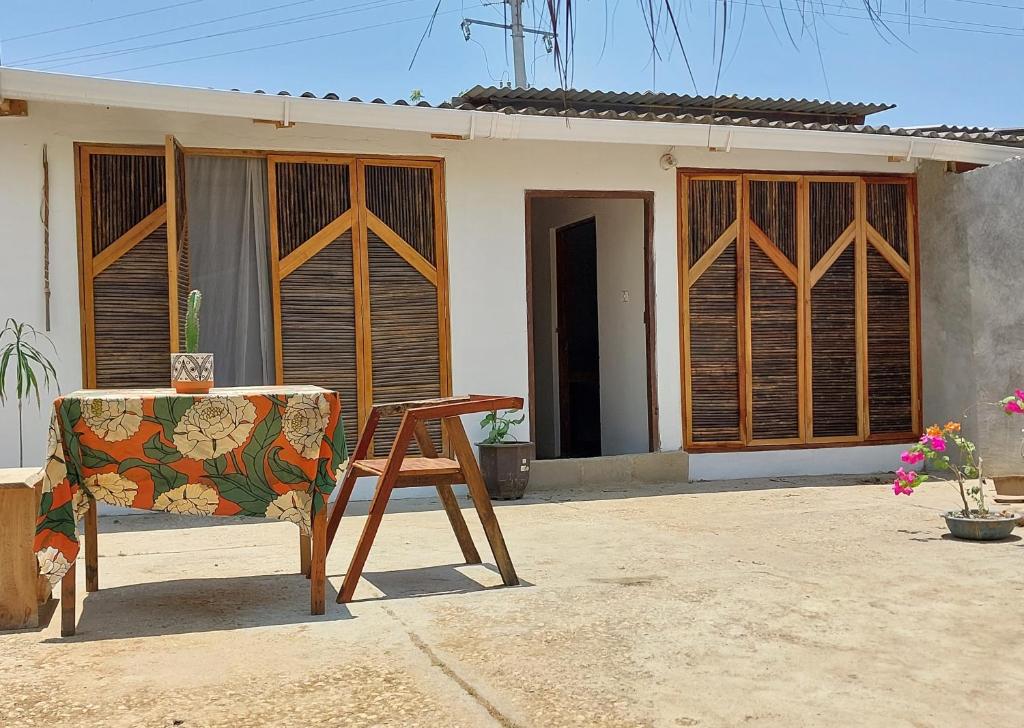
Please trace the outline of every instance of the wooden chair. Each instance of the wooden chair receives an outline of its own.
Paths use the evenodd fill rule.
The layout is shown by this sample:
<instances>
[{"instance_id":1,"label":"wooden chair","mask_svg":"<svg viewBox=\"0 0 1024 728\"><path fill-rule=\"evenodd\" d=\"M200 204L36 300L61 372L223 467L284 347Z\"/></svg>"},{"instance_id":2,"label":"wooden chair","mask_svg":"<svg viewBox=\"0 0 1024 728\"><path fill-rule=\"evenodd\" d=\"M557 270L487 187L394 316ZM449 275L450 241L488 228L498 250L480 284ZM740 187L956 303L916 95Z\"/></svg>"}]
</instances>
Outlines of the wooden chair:
<instances>
[{"instance_id":1,"label":"wooden chair","mask_svg":"<svg viewBox=\"0 0 1024 728\"><path fill-rule=\"evenodd\" d=\"M329 550L352 493L357 478L363 476L377 477L378 481L365 524L337 599L338 604L351 601L392 492L395 488L434 485L438 493L467 564L477 564L481 561L452 489L453 484L466 484L505 585L513 586L519 583L496 518L472 447L459 416L505 409L520 409L523 405L523 398L482 395L465 396L377 405L372 408L360 438L346 468L339 493L326 523L326 539L313 539L314 550L318 542ZM388 456L381 459L367 459L380 418L401 415L401 422ZM425 426L425 422L438 419L455 459L439 456ZM414 437L423 455L416 457L405 457ZM313 570L325 561L314 555Z\"/></svg>"}]
</instances>

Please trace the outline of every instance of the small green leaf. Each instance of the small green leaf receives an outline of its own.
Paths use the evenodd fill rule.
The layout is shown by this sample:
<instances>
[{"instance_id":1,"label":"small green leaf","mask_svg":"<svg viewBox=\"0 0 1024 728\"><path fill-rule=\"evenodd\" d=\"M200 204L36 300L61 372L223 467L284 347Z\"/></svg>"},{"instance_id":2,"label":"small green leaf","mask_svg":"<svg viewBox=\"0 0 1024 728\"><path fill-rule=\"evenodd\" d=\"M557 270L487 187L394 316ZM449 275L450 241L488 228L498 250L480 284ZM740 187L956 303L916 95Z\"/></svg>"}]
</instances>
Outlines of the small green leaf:
<instances>
[{"instance_id":1,"label":"small green leaf","mask_svg":"<svg viewBox=\"0 0 1024 728\"><path fill-rule=\"evenodd\" d=\"M203 461L204 470L211 476L218 475L224 475L227 471L227 457L223 455L219 457Z\"/></svg>"},{"instance_id":2,"label":"small green leaf","mask_svg":"<svg viewBox=\"0 0 1024 728\"><path fill-rule=\"evenodd\" d=\"M180 460L182 457L179 451L175 448L163 442L159 433L156 433L143 444L143 452L149 457L162 463L169 464Z\"/></svg>"},{"instance_id":3,"label":"small green leaf","mask_svg":"<svg viewBox=\"0 0 1024 728\"><path fill-rule=\"evenodd\" d=\"M81 444L79 444L80 450L80 460L82 468L95 469L118 463L110 454Z\"/></svg>"},{"instance_id":4,"label":"small green leaf","mask_svg":"<svg viewBox=\"0 0 1024 728\"><path fill-rule=\"evenodd\" d=\"M117 471L122 474L133 468L142 468L148 471L152 479L154 487L154 498L168 491L187 483L187 476L162 463L152 463L136 458L130 458L121 462Z\"/></svg>"},{"instance_id":5,"label":"small green leaf","mask_svg":"<svg viewBox=\"0 0 1024 728\"><path fill-rule=\"evenodd\" d=\"M258 481L265 488L269 488L264 471L268 449L281 433L282 425L280 413L276 407L272 407L265 418L255 425L249 441L242 452L242 459L245 464L247 474L250 479Z\"/></svg>"},{"instance_id":6,"label":"small green leaf","mask_svg":"<svg viewBox=\"0 0 1024 728\"><path fill-rule=\"evenodd\" d=\"M164 432L164 436L167 441L173 441L174 429L185 413L193 404L194 398L187 396L174 396L170 397L157 397L154 402L154 417L161 422Z\"/></svg>"},{"instance_id":7,"label":"small green leaf","mask_svg":"<svg viewBox=\"0 0 1024 728\"><path fill-rule=\"evenodd\" d=\"M280 453L284 448L277 446L270 450L268 462L271 472L279 482L289 484L303 483L308 481L307 477L299 467L292 463L285 461L280 458Z\"/></svg>"}]
</instances>

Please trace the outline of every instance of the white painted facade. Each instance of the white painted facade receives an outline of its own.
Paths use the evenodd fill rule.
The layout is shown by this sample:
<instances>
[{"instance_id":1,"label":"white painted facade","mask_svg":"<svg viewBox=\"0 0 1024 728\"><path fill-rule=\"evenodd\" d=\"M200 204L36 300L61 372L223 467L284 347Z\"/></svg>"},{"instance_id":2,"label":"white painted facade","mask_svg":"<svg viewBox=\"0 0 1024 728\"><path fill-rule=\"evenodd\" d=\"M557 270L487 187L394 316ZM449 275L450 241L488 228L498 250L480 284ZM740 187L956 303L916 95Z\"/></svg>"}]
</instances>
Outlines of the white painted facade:
<instances>
[{"instance_id":1,"label":"white painted facade","mask_svg":"<svg viewBox=\"0 0 1024 728\"><path fill-rule=\"evenodd\" d=\"M800 139L781 130L757 130L768 147L801 143L820 148L825 138L833 140L834 152L742 148L735 138L729 152L713 152L704 147L665 144L667 127L675 128L678 139L697 139L683 124L555 120L552 136L593 137L595 125L617 130L625 124L633 138L651 137L653 143L482 138L438 141L425 131L371 129L336 121L337 109L353 109L351 123L371 123L369 113L407 119L409 125L451 127L465 116L475 129L528 129L528 121L480 112L458 112L291 98L289 109L296 126L279 130L241 115L248 104L281 107L280 98L169 87L159 96L152 85L96 81L83 78L79 103L34 100L74 94L75 83L63 77L39 85L50 90L31 96L33 74L7 75L4 87L11 96L29 97L29 116L0 120L0 247L4 253L0 274L0 316L43 324L41 193L41 148L48 145L50 165L50 206L52 338L59 352L58 367L62 392L80 387L82 372L73 151L73 143L163 144L165 134L174 134L184 146L322 152L439 156L444 159L450 276L453 386L455 392L492 392L528 396L528 354L524 191L529 190L633 190L654 192L653 242L658 420L662 450L677 450L682 445L675 171L662 169L659 159L671 149L679 166L762 170L908 173L915 171L916 159L890 162L884 137L805 131ZM708 460L706 472L731 476L838 472L832 466L843 451L826 449L691 458L691 465ZM48 412L45 401L41 412L32 405L25 410L26 462L42 461ZM17 464L17 421L14 406L0 407L0 466ZM841 469L878 470L892 466L892 448L863 448ZM952 142L928 147L929 156L956 155L952 149L985 146ZM213 94L224 116L168 109L212 108ZM99 105L109 85L121 106ZM130 108L133 86L144 109ZM323 117L328 123L303 122L303 114ZM466 422L474 436L477 422ZM527 436L526 423L516 434ZM995 155L990 148L975 155ZM468 136L485 136L467 128ZM238 99L232 107L222 99Z\"/></svg>"}]
</instances>

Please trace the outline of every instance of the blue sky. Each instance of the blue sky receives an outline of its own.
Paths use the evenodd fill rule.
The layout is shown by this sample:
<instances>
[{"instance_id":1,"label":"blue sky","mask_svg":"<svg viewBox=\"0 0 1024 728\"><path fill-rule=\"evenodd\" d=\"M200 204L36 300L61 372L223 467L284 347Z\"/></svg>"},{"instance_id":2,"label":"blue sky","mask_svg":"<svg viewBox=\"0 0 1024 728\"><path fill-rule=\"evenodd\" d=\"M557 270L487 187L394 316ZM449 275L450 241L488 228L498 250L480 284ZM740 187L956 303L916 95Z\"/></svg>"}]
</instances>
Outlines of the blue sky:
<instances>
[{"instance_id":1,"label":"blue sky","mask_svg":"<svg viewBox=\"0 0 1024 728\"><path fill-rule=\"evenodd\" d=\"M511 64L501 30L474 26L471 41L465 42L460 25L462 16L502 22L501 2L474 0L441 0L440 12L411 69L410 61L437 0L146 0L128 5L121 0L0 0L0 47L4 64L74 73L223 88L303 91L395 100L418 88L434 104L478 83L495 84L511 77ZM889 124L950 123L1024 127L1024 62L1024 0L910 0L911 19L906 19L904 0L877 0L890 27L880 33L867 19L861 0L813 0L818 43L793 9L787 14L795 45L790 41L778 7L795 8L806 0L735 0L719 79L714 49L717 4L712 0L674 0L699 93L727 93L891 102L899 108L873 118ZM578 0L574 85L577 89L695 91L677 48L653 64L638 0ZM528 37L530 80L534 86L558 85L551 57ZM527 0L527 21L542 11L545 0ZM94 22L130 13L143 13L106 22Z\"/></svg>"}]
</instances>

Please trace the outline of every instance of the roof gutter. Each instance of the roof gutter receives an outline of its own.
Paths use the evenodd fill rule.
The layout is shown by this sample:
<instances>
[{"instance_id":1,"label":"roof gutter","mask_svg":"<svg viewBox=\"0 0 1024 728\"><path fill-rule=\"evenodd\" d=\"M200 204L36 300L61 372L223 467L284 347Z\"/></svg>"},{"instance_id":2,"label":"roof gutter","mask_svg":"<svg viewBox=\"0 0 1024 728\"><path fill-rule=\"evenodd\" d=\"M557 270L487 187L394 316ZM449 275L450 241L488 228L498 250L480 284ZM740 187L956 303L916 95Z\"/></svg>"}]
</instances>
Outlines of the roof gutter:
<instances>
[{"instance_id":1,"label":"roof gutter","mask_svg":"<svg viewBox=\"0 0 1024 728\"><path fill-rule=\"evenodd\" d=\"M896 157L993 164L1024 154L1020 148L951 140L876 134L735 126L709 126L697 124L540 116L280 96L78 76L19 69L0 69L4 95L34 101L90 105L254 119L279 119L284 122L458 135L471 139L508 139L635 144L690 147L727 146L737 149L813 152Z\"/></svg>"}]
</instances>

